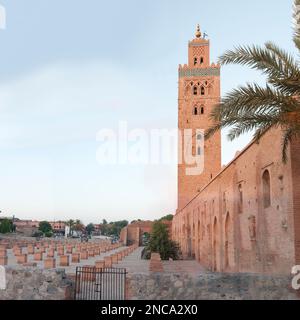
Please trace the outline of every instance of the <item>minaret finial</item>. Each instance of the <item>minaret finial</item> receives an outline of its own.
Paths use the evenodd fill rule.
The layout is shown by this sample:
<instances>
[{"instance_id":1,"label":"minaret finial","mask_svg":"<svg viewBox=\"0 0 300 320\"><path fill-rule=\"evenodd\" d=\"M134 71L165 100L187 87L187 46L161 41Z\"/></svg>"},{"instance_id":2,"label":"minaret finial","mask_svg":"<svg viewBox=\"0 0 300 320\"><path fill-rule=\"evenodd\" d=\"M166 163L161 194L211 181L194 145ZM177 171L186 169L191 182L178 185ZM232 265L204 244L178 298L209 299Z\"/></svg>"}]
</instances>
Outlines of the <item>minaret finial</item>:
<instances>
[{"instance_id":1,"label":"minaret finial","mask_svg":"<svg viewBox=\"0 0 300 320\"><path fill-rule=\"evenodd\" d=\"M196 38L201 38L202 35L200 30L200 26L198 23L197 27L196 34L195 33Z\"/></svg>"}]
</instances>

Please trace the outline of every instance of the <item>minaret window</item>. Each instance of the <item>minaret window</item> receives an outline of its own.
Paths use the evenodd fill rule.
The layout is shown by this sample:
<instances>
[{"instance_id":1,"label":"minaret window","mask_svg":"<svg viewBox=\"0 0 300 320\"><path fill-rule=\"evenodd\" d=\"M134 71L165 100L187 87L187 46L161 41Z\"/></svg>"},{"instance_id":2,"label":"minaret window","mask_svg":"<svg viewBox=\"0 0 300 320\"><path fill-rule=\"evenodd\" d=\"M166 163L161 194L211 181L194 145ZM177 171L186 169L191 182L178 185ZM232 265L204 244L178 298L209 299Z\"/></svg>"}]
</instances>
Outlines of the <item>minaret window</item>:
<instances>
[{"instance_id":1,"label":"minaret window","mask_svg":"<svg viewBox=\"0 0 300 320\"><path fill-rule=\"evenodd\" d=\"M193 89L194 95L195 95L199 94L198 93L197 87L195 85L194 87L194 91Z\"/></svg>"},{"instance_id":2,"label":"minaret window","mask_svg":"<svg viewBox=\"0 0 300 320\"><path fill-rule=\"evenodd\" d=\"M205 95L205 89L203 85L201 88L201 95Z\"/></svg>"},{"instance_id":3,"label":"minaret window","mask_svg":"<svg viewBox=\"0 0 300 320\"><path fill-rule=\"evenodd\" d=\"M204 58L202 56L200 59L200 64L203 64L204 62Z\"/></svg>"},{"instance_id":4,"label":"minaret window","mask_svg":"<svg viewBox=\"0 0 300 320\"><path fill-rule=\"evenodd\" d=\"M201 114L204 114L204 107L201 107Z\"/></svg>"},{"instance_id":5,"label":"minaret window","mask_svg":"<svg viewBox=\"0 0 300 320\"><path fill-rule=\"evenodd\" d=\"M198 109L196 105L194 108L194 115L198 115Z\"/></svg>"},{"instance_id":6,"label":"minaret window","mask_svg":"<svg viewBox=\"0 0 300 320\"><path fill-rule=\"evenodd\" d=\"M197 58L195 56L194 61L194 66L196 66L198 62Z\"/></svg>"}]
</instances>

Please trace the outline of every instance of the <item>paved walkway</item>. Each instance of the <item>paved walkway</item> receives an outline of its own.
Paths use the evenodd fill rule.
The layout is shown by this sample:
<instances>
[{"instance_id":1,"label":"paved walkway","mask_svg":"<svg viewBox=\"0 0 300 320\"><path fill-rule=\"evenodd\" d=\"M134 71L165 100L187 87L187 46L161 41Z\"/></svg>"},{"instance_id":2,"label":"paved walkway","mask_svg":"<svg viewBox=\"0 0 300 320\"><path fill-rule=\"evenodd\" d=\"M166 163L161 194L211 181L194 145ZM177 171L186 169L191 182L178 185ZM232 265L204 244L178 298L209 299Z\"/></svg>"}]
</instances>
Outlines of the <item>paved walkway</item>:
<instances>
[{"instance_id":1,"label":"paved walkway","mask_svg":"<svg viewBox=\"0 0 300 320\"><path fill-rule=\"evenodd\" d=\"M141 259L141 254L144 248L140 247L133 252L133 253L117 264L114 265L114 267L122 268L126 268L129 273L138 273L149 274L149 269L150 261ZM177 261L162 261L163 267L165 273L187 273L196 275L205 272L205 269L195 260L179 260Z\"/></svg>"},{"instance_id":2,"label":"paved walkway","mask_svg":"<svg viewBox=\"0 0 300 320\"><path fill-rule=\"evenodd\" d=\"M120 262L117 264L113 265L114 267L121 268L126 268L128 273L137 273L148 274L149 272L149 267L150 261L141 259L141 254L144 248L143 247L139 247L132 253Z\"/></svg>"}]
</instances>

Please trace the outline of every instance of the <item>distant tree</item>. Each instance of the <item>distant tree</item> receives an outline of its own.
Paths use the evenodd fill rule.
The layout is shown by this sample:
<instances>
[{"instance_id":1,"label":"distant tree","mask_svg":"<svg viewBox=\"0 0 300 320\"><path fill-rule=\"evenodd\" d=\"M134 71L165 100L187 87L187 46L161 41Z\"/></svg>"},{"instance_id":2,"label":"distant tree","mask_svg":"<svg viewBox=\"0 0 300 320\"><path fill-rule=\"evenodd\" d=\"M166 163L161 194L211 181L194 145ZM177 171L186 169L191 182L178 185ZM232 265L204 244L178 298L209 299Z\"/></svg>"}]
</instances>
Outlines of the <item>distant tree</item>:
<instances>
[{"instance_id":1,"label":"distant tree","mask_svg":"<svg viewBox=\"0 0 300 320\"><path fill-rule=\"evenodd\" d=\"M170 215L163 216L159 221L167 220L168 221L172 221L174 216L172 214L168 214Z\"/></svg>"},{"instance_id":2,"label":"distant tree","mask_svg":"<svg viewBox=\"0 0 300 320\"><path fill-rule=\"evenodd\" d=\"M108 227L108 223L106 219L104 219L103 219L101 224L100 222L100 231L101 235L107 235Z\"/></svg>"},{"instance_id":3,"label":"distant tree","mask_svg":"<svg viewBox=\"0 0 300 320\"><path fill-rule=\"evenodd\" d=\"M110 229L110 235L115 236L117 236L117 238L120 234L122 229L128 225L128 221L126 220L120 220L122 221L117 221L112 223Z\"/></svg>"},{"instance_id":4,"label":"distant tree","mask_svg":"<svg viewBox=\"0 0 300 320\"><path fill-rule=\"evenodd\" d=\"M86 227L86 231L90 236L92 233L95 229L94 224L91 223L87 225Z\"/></svg>"},{"instance_id":5,"label":"distant tree","mask_svg":"<svg viewBox=\"0 0 300 320\"><path fill-rule=\"evenodd\" d=\"M43 221L39 223L39 231L44 232L42 233L46 234L52 233L52 228L49 222L45 221Z\"/></svg>"},{"instance_id":6,"label":"distant tree","mask_svg":"<svg viewBox=\"0 0 300 320\"><path fill-rule=\"evenodd\" d=\"M8 219L4 219L0 224L0 233L4 234L12 232L12 227L13 229L12 222Z\"/></svg>"},{"instance_id":7,"label":"distant tree","mask_svg":"<svg viewBox=\"0 0 300 320\"><path fill-rule=\"evenodd\" d=\"M65 222L66 224L69 228L69 235L70 237L73 233L74 228L75 224L75 221L72 219L69 220Z\"/></svg>"},{"instance_id":8,"label":"distant tree","mask_svg":"<svg viewBox=\"0 0 300 320\"><path fill-rule=\"evenodd\" d=\"M128 225L128 221L126 220L122 220L120 221L112 222L104 224L101 225L101 233L102 235L113 236L119 236L122 229Z\"/></svg>"},{"instance_id":9,"label":"distant tree","mask_svg":"<svg viewBox=\"0 0 300 320\"><path fill-rule=\"evenodd\" d=\"M53 236L53 232L46 232L45 235L45 237L50 238Z\"/></svg>"},{"instance_id":10,"label":"distant tree","mask_svg":"<svg viewBox=\"0 0 300 320\"><path fill-rule=\"evenodd\" d=\"M160 253L161 259L163 260L167 260L171 258L175 260L179 259L179 245L175 242L169 239L169 231L167 225L157 220L153 225L148 246L145 249L145 253L144 257L149 259L152 253Z\"/></svg>"},{"instance_id":11,"label":"distant tree","mask_svg":"<svg viewBox=\"0 0 300 320\"><path fill-rule=\"evenodd\" d=\"M78 232L82 231L80 232L84 231L85 228L82 222L81 223L81 219L80 221L79 219L75 221L73 228L73 229Z\"/></svg>"}]
</instances>

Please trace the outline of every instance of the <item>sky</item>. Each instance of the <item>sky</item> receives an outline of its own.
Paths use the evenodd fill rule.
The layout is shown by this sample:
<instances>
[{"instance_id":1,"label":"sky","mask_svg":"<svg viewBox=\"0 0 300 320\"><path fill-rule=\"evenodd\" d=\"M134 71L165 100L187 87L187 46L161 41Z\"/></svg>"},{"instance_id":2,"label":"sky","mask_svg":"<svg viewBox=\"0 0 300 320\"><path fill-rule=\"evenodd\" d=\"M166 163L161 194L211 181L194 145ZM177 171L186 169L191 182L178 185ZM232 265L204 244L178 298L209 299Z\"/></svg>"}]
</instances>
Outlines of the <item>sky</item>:
<instances>
[{"instance_id":1,"label":"sky","mask_svg":"<svg viewBox=\"0 0 300 320\"><path fill-rule=\"evenodd\" d=\"M177 128L177 107L178 65L187 63L187 45L189 40L193 39L197 22L209 36L211 43L211 61L216 61L221 54L239 44L263 44L270 39L290 52L295 53L292 43L292 0L254 0L250 1L230 0L185 0L117 0L113 1L91 0L80 1L76 0L0 0L6 11L6 29L0 31L0 206L3 215L14 216L23 219L54 220L81 219L84 223L121 220L148 219L152 220L171 213L175 213L177 201L177 168L175 162L167 164L132 164L104 165L97 161L97 153L102 144L97 139L97 133L105 128L117 130L121 121L126 121L129 131L138 128L148 131L157 128ZM226 66L221 69L222 96L236 86L254 81L264 84L264 78L257 72L242 67ZM227 140L226 131L222 133L222 162L226 165L250 140L252 136L246 135L232 143Z\"/></svg>"}]
</instances>

